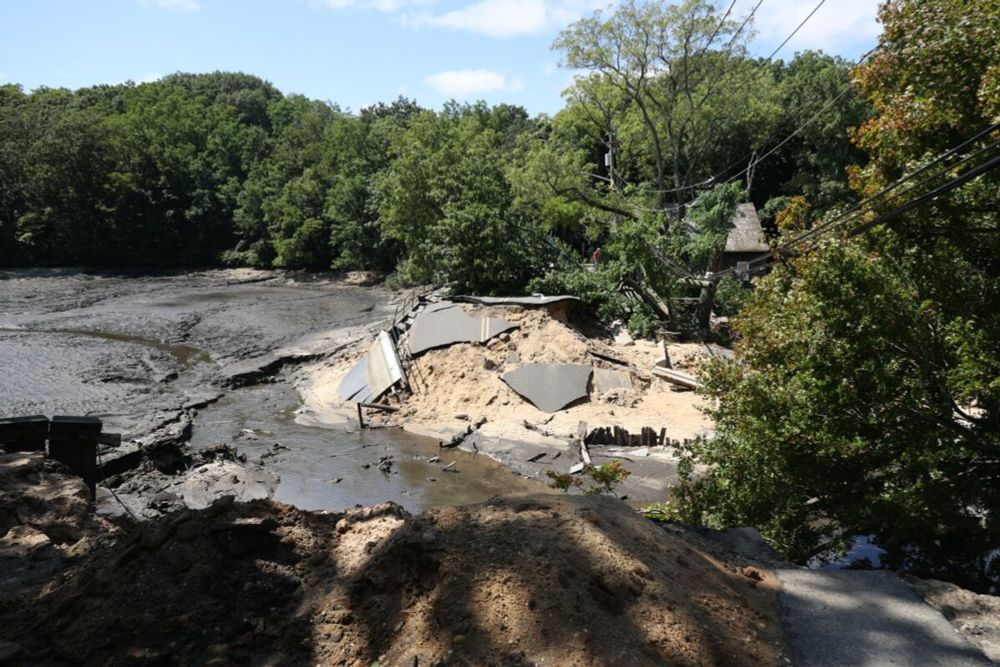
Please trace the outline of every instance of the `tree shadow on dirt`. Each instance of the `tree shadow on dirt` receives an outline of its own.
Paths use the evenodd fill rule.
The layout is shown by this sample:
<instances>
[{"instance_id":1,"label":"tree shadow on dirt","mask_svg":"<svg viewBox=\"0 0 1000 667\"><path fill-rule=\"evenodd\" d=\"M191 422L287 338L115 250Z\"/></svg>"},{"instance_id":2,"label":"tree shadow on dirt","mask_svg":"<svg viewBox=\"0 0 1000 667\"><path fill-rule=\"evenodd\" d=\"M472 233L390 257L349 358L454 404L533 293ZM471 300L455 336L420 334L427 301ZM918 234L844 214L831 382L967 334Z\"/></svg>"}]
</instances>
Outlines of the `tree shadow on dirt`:
<instances>
[{"instance_id":1,"label":"tree shadow on dirt","mask_svg":"<svg viewBox=\"0 0 1000 667\"><path fill-rule=\"evenodd\" d=\"M24 664L104 664L108 665L207 664L312 664L312 635L308 617L301 616L302 588L296 569L303 557L275 533L282 514L267 503L211 508L203 512L180 512L161 521L142 524L112 549L95 551L69 578L27 591L0 611L0 639L19 643L23 650Z\"/></svg>"},{"instance_id":2,"label":"tree shadow on dirt","mask_svg":"<svg viewBox=\"0 0 1000 667\"><path fill-rule=\"evenodd\" d=\"M544 659L552 664L618 664L641 665L765 664L778 658L773 644L763 650L754 637L768 634L757 625L775 626L774 618L763 618L747 599L747 578L725 571L686 543L667 539L661 529L638 517L622 504L610 499L530 497L492 501L492 520L480 521L474 508L433 518L416 517L380 546L350 586L351 604L365 633L368 658L386 655L389 664L443 664L528 665Z\"/></svg>"}]
</instances>

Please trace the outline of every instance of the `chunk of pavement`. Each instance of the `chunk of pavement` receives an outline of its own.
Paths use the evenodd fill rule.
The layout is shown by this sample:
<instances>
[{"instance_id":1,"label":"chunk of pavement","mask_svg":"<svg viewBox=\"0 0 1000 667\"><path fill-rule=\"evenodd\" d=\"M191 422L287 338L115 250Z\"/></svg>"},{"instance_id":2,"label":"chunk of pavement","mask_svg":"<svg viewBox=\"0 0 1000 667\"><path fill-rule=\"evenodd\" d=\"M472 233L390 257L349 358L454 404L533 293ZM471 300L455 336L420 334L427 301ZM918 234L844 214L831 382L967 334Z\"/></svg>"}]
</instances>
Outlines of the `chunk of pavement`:
<instances>
[{"instance_id":1,"label":"chunk of pavement","mask_svg":"<svg viewBox=\"0 0 1000 667\"><path fill-rule=\"evenodd\" d=\"M587 395L589 382L593 369L589 364L552 364L532 363L523 365L503 375L502 378L507 385L541 410L550 413L557 411Z\"/></svg>"},{"instance_id":2,"label":"chunk of pavement","mask_svg":"<svg viewBox=\"0 0 1000 667\"><path fill-rule=\"evenodd\" d=\"M594 385L595 389L598 393L602 393L619 388L632 389L632 382L631 375L629 372L600 368L594 368Z\"/></svg>"},{"instance_id":3,"label":"chunk of pavement","mask_svg":"<svg viewBox=\"0 0 1000 667\"><path fill-rule=\"evenodd\" d=\"M647 447L642 447L628 452L629 456L640 458L647 458L650 454L650 449Z\"/></svg>"},{"instance_id":4,"label":"chunk of pavement","mask_svg":"<svg viewBox=\"0 0 1000 667\"><path fill-rule=\"evenodd\" d=\"M791 662L799 667L814 667L833 665L872 667L887 665L920 665L926 667L978 667L992 664L982 653L958 634L941 614L926 604L894 574L882 571L820 571L800 569L781 569L776 572L781 583L780 604L783 628L791 650Z\"/></svg>"},{"instance_id":5,"label":"chunk of pavement","mask_svg":"<svg viewBox=\"0 0 1000 667\"><path fill-rule=\"evenodd\" d=\"M453 302L442 301L430 305L418 314L410 328L408 346L411 354L415 356L425 351L464 342L475 343L482 343L506 331L516 328L514 324L499 318L483 317L477 318L468 316L463 309Z\"/></svg>"},{"instance_id":6,"label":"chunk of pavement","mask_svg":"<svg viewBox=\"0 0 1000 667\"><path fill-rule=\"evenodd\" d=\"M391 387L403 379L403 370L397 355L395 346L387 331L381 331L367 352L342 380L338 388L338 394L344 401L371 402L377 400Z\"/></svg>"}]
</instances>

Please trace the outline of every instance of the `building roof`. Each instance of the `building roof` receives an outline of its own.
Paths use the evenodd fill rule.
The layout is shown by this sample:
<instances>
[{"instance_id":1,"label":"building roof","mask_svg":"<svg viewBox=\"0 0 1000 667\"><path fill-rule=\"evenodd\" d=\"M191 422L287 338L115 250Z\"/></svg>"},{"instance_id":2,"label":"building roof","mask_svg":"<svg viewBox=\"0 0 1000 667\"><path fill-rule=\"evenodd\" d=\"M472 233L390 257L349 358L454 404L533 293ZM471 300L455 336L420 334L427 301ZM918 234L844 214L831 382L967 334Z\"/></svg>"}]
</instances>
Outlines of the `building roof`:
<instances>
[{"instance_id":1,"label":"building roof","mask_svg":"<svg viewBox=\"0 0 1000 667\"><path fill-rule=\"evenodd\" d=\"M740 253L767 252L769 248L755 208L751 202L738 205L733 218L733 226L728 235L725 247L725 253Z\"/></svg>"}]
</instances>

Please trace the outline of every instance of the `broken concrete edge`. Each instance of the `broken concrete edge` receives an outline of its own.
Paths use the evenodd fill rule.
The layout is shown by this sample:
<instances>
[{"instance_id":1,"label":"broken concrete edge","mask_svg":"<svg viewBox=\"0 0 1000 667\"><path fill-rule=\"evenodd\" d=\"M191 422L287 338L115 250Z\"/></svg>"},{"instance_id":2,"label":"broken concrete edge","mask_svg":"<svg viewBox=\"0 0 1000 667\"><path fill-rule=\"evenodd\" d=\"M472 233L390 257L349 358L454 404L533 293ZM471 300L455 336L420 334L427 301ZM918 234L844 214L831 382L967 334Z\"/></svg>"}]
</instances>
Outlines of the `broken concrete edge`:
<instances>
[{"instance_id":1,"label":"broken concrete edge","mask_svg":"<svg viewBox=\"0 0 1000 667\"><path fill-rule=\"evenodd\" d=\"M461 343L483 343L507 331L517 328L518 326L500 318L470 316L455 302L445 300L429 304L414 316L405 344L407 349L412 356L417 356L429 350L447 347Z\"/></svg>"},{"instance_id":2,"label":"broken concrete edge","mask_svg":"<svg viewBox=\"0 0 1000 667\"><path fill-rule=\"evenodd\" d=\"M342 379L338 388L338 395L345 402L353 401L359 404L375 402L397 383L405 382L405 373L399 358L396 345L388 331L381 330L368 349Z\"/></svg>"},{"instance_id":3,"label":"broken concrete edge","mask_svg":"<svg viewBox=\"0 0 1000 667\"><path fill-rule=\"evenodd\" d=\"M518 394L544 412L553 413L561 410L588 395L588 388L594 367L589 364L555 364L529 363L523 364L501 376L502 381Z\"/></svg>"}]
</instances>

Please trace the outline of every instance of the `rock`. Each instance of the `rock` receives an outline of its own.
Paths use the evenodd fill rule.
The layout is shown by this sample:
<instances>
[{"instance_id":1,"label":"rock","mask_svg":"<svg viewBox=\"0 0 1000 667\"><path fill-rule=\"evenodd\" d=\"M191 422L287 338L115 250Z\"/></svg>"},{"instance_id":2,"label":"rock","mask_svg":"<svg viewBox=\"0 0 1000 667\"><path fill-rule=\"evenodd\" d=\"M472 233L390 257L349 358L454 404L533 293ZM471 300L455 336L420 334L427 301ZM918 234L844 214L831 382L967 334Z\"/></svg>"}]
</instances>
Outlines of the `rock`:
<instances>
[{"instance_id":1,"label":"rock","mask_svg":"<svg viewBox=\"0 0 1000 667\"><path fill-rule=\"evenodd\" d=\"M491 359L487 357L483 361L483 366L484 370L494 370L497 366L496 362Z\"/></svg>"},{"instance_id":2,"label":"rock","mask_svg":"<svg viewBox=\"0 0 1000 667\"><path fill-rule=\"evenodd\" d=\"M628 452L628 455L633 457L640 458L645 458L650 455L650 451L648 447L642 447Z\"/></svg>"},{"instance_id":3,"label":"rock","mask_svg":"<svg viewBox=\"0 0 1000 667\"><path fill-rule=\"evenodd\" d=\"M17 558L29 560L39 559L52 545L50 538L43 532L29 525L18 525L10 529L0 540L0 558Z\"/></svg>"}]
</instances>

